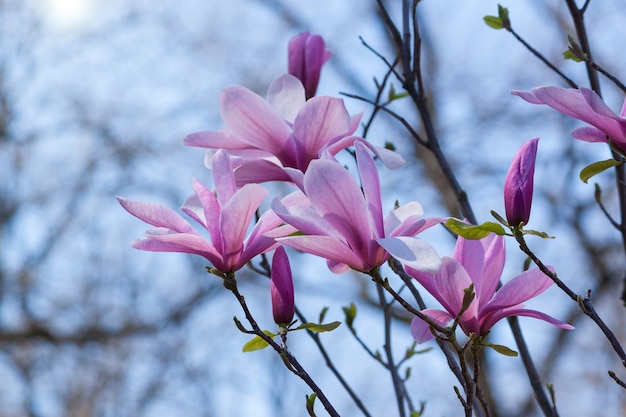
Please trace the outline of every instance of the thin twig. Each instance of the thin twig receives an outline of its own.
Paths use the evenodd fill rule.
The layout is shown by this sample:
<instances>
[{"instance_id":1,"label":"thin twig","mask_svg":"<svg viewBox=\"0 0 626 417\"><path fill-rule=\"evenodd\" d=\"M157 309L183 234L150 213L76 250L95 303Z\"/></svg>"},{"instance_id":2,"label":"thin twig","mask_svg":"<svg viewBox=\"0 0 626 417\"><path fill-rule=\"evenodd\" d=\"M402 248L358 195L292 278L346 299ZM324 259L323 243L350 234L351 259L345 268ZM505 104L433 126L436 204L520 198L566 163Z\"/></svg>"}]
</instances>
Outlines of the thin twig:
<instances>
[{"instance_id":1,"label":"thin twig","mask_svg":"<svg viewBox=\"0 0 626 417\"><path fill-rule=\"evenodd\" d=\"M336 367L322 343L318 333L307 330L307 332L313 340L325 361L326 365L349 395L359 410L367 417L372 417L371 415L359 397ZM306 323L308 322L302 313L296 307L296 314L302 323Z\"/></svg>"},{"instance_id":2,"label":"thin twig","mask_svg":"<svg viewBox=\"0 0 626 417\"><path fill-rule=\"evenodd\" d=\"M389 371L394 389L399 416L402 417L406 416L405 411L404 403L405 393L403 387L402 381L398 374L398 369L396 365L391 347L391 319L392 319L389 308L390 304L386 301L383 288L380 286L376 286L379 298L380 305L383 312L384 328L384 341L383 348L385 352L387 366L387 370Z\"/></svg>"},{"instance_id":3,"label":"thin twig","mask_svg":"<svg viewBox=\"0 0 626 417\"><path fill-rule=\"evenodd\" d=\"M614 334L597 313L591 301L591 290L588 290L585 297L581 297L568 287L564 282L560 280L557 274L549 269L529 248L525 242L523 233L516 233L515 237L519 244L520 249L527 254L536 266L546 275L565 293L574 301L578 303L584 314L591 318L605 335L616 353L622 362L622 366L626 367L626 353Z\"/></svg>"},{"instance_id":4,"label":"thin twig","mask_svg":"<svg viewBox=\"0 0 626 417\"><path fill-rule=\"evenodd\" d=\"M273 338L264 333L257 324L248 307L243 296L239 293L234 275L233 274L224 276L224 285L235 297L239 303L245 315L255 334L260 337L272 347L288 364L287 368L304 381L315 393L330 416L335 417L340 416L322 390L313 380L296 358L283 346L276 343Z\"/></svg>"},{"instance_id":5,"label":"thin twig","mask_svg":"<svg viewBox=\"0 0 626 417\"><path fill-rule=\"evenodd\" d=\"M511 27L510 32L521 44L541 61L562 78L570 87L574 88L578 88L578 85L561 71L545 57L537 50L529 44L515 31Z\"/></svg>"}]
</instances>

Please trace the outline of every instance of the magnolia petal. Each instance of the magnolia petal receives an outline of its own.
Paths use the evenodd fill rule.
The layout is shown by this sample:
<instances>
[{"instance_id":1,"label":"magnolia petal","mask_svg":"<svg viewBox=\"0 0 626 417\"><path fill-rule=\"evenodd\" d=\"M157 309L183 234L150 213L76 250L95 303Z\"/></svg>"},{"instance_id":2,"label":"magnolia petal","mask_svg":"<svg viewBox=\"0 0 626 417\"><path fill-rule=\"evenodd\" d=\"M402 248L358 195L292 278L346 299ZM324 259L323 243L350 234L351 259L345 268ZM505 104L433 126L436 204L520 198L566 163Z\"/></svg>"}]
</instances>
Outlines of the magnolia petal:
<instances>
[{"instance_id":1,"label":"magnolia petal","mask_svg":"<svg viewBox=\"0 0 626 417\"><path fill-rule=\"evenodd\" d=\"M290 134L290 129L283 119L276 113L270 104L251 91L241 86L232 86L224 89L220 97L220 112L228 131L251 146L278 154L283 150Z\"/></svg>"},{"instance_id":2,"label":"magnolia petal","mask_svg":"<svg viewBox=\"0 0 626 417\"><path fill-rule=\"evenodd\" d=\"M431 245L420 239L412 237L391 237L378 239L376 241L395 258L404 265L417 270L428 273L435 273L441 269L442 261L436 251Z\"/></svg>"},{"instance_id":3,"label":"magnolia petal","mask_svg":"<svg viewBox=\"0 0 626 417\"><path fill-rule=\"evenodd\" d=\"M537 296L545 291L553 285L553 281L538 268L533 268L522 273L503 285L497 292L491 301L484 308L484 313L507 308L518 305L528 300ZM553 271L552 267L548 268Z\"/></svg>"},{"instance_id":4,"label":"magnolia petal","mask_svg":"<svg viewBox=\"0 0 626 417\"><path fill-rule=\"evenodd\" d=\"M565 330L573 330L574 326L564 322L544 313L535 310L518 308L516 309L507 309L498 311L493 314L488 316L485 320L481 320L481 328L484 335L492 327L502 318L514 316L524 316L539 319Z\"/></svg>"},{"instance_id":5,"label":"magnolia petal","mask_svg":"<svg viewBox=\"0 0 626 417\"><path fill-rule=\"evenodd\" d=\"M250 147L248 143L231 134L223 130L217 131L203 131L190 134L186 136L183 140L184 145L189 146L207 148L233 150L246 149Z\"/></svg>"},{"instance_id":6,"label":"magnolia petal","mask_svg":"<svg viewBox=\"0 0 626 417\"><path fill-rule=\"evenodd\" d=\"M260 254L275 248L278 244L275 240L276 237L283 237L294 233L298 230L290 225L280 226L283 221L271 210L266 210L261 216L244 242L244 249L240 257L247 259L251 259ZM270 232L275 232L271 237Z\"/></svg>"},{"instance_id":7,"label":"magnolia petal","mask_svg":"<svg viewBox=\"0 0 626 417\"><path fill-rule=\"evenodd\" d=\"M222 149L220 149L215 154L212 161L212 173L217 199L222 207L233 197L237 189L232 167L228 153Z\"/></svg>"},{"instance_id":8,"label":"magnolia petal","mask_svg":"<svg viewBox=\"0 0 626 417\"><path fill-rule=\"evenodd\" d=\"M480 294L479 290L484 271L485 261L485 241L481 240L472 240L459 237L456 242L452 257L458 261L462 265L463 265L468 275L475 284L475 289L479 295ZM492 239L491 234L484 239Z\"/></svg>"},{"instance_id":9,"label":"magnolia petal","mask_svg":"<svg viewBox=\"0 0 626 417\"><path fill-rule=\"evenodd\" d=\"M241 162L240 166L235 169L234 172L235 179L237 186L242 186L249 183L261 183L271 181L290 181L290 177L281 166L273 161L265 159L250 159Z\"/></svg>"},{"instance_id":10,"label":"magnolia petal","mask_svg":"<svg viewBox=\"0 0 626 417\"><path fill-rule=\"evenodd\" d=\"M410 331L414 339L420 344L424 343L435 338L430 326L427 322L415 316L412 320L410 327ZM446 312L435 309L425 309L420 312L427 316L437 324L443 327L447 326L448 323L453 320L452 316Z\"/></svg>"},{"instance_id":11,"label":"magnolia petal","mask_svg":"<svg viewBox=\"0 0 626 417\"><path fill-rule=\"evenodd\" d=\"M243 243L250 223L254 216L256 211L266 196L268 192L265 188L257 184L247 184L236 192L232 198L222 207L222 211L220 219L220 230L224 243L223 254L225 257L240 253L242 249Z\"/></svg>"},{"instance_id":12,"label":"magnolia petal","mask_svg":"<svg viewBox=\"0 0 626 417\"><path fill-rule=\"evenodd\" d=\"M437 299L451 315L456 316L461 310L463 300L466 289L470 287L473 283L464 266L455 259L446 257L442 259L442 266L436 277L435 283L437 290L437 294L433 294ZM462 320L470 323L478 314L478 303L475 299L462 316Z\"/></svg>"},{"instance_id":13,"label":"magnolia petal","mask_svg":"<svg viewBox=\"0 0 626 417\"><path fill-rule=\"evenodd\" d=\"M544 104L543 101L539 100L532 91L528 92L524 91L515 90L511 91L511 95L516 95L523 99L524 100L532 104Z\"/></svg>"},{"instance_id":14,"label":"magnolia petal","mask_svg":"<svg viewBox=\"0 0 626 417\"><path fill-rule=\"evenodd\" d=\"M177 232L196 233L193 227L180 215L174 211L166 207L159 204L134 201L126 199L122 197L117 197L117 199L124 209L134 216L153 226L167 228Z\"/></svg>"},{"instance_id":15,"label":"magnolia petal","mask_svg":"<svg viewBox=\"0 0 626 417\"><path fill-rule=\"evenodd\" d=\"M503 236L492 234L481 240L484 250L484 266L483 275L479 286L475 286L476 293L478 294L479 304L481 306L490 301L499 285L506 259L506 255L505 240Z\"/></svg>"},{"instance_id":16,"label":"magnolia petal","mask_svg":"<svg viewBox=\"0 0 626 417\"><path fill-rule=\"evenodd\" d=\"M289 207L283 204L283 201L276 198L272 201L271 208L281 219L307 235L329 235L339 239L343 239L342 235L335 229L333 224L323 217L313 208L308 205L296 205Z\"/></svg>"},{"instance_id":17,"label":"magnolia petal","mask_svg":"<svg viewBox=\"0 0 626 417\"><path fill-rule=\"evenodd\" d=\"M376 237L385 237L383 220L380 181L374 161L367 149L362 143L362 141L355 141L355 148L357 163L362 186L369 213L369 217Z\"/></svg>"},{"instance_id":18,"label":"magnolia petal","mask_svg":"<svg viewBox=\"0 0 626 417\"><path fill-rule=\"evenodd\" d=\"M412 201L392 210L385 216L384 223L385 236L409 235L407 233L403 233L405 229L419 220L424 212L423 207L418 202Z\"/></svg>"},{"instance_id":19,"label":"magnolia petal","mask_svg":"<svg viewBox=\"0 0 626 417\"><path fill-rule=\"evenodd\" d=\"M284 120L293 123L299 111L305 103L305 90L303 85L299 79L289 74L284 74L273 81L268 90L267 97L267 101Z\"/></svg>"},{"instance_id":20,"label":"magnolia petal","mask_svg":"<svg viewBox=\"0 0 626 417\"><path fill-rule=\"evenodd\" d=\"M345 107L343 100L341 99L323 96L321 97L314 97L308 101L302 108L295 119L293 126L293 132L296 139L301 145L299 152L301 159L298 166L302 169L307 168L302 164L308 164L310 159L317 157L319 153L330 141L339 136L345 135L350 126L350 117ZM303 157L308 160L302 160Z\"/></svg>"},{"instance_id":21,"label":"magnolia petal","mask_svg":"<svg viewBox=\"0 0 626 417\"><path fill-rule=\"evenodd\" d=\"M621 118L611 110L594 91L582 87L579 89L569 89L553 86L533 88L531 92L539 103L545 104L561 113L588 123L596 127L618 142L623 142L625 137L624 133L620 127L618 121ZM528 96L516 94L525 99Z\"/></svg>"},{"instance_id":22,"label":"magnolia petal","mask_svg":"<svg viewBox=\"0 0 626 417\"><path fill-rule=\"evenodd\" d=\"M373 268L374 266L367 265L365 261L358 255L353 252L344 242L334 237L328 236L293 236L276 239L282 244L304 252L318 256L337 263L342 263L347 265L356 270L363 271L367 271Z\"/></svg>"},{"instance_id":23,"label":"magnolia petal","mask_svg":"<svg viewBox=\"0 0 626 417\"><path fill-rule=\"evenodd\" d=\"M203 212L203 216L205 220L205 227L208 231L214 246L219 253L223 253L223 237L219 227L219 221L221 214L221 207L212 191L207 188L201 183L195 179L193 181L193 187L202 207ZM187 202L186 202L182 209L185 210Z\"/></svg>"},{"instance_id":24,"label":"magnolia petal","mask_svg":"<svg viewBox=\"0 0 626 417\"><path fill-rule=\"evenodd\" d=\"M327 260L327 265L330 271L335 274L342 274L347 272L351 270L350 266L344 263L330 260Z\"/></svg>"},{"instance_id":25,"label":"magnolia petal","mask_svg":"<svg viewBox=\"0 0 626 417\"><path fill-rule=\"evenodd\" d=\"M212 249L210 251L207 246L207 250L197 250L177 243L157 240L148 238L150 239L146 239L136 240L131 243L131 246L136 249L140 250L156 252L163 252L186 253L202 256L214 265L221 265L221 256Z\"/></svg>"},{"instance_id":26,"label":"magnolia petal","mask_svg":"<svg viewBox=\"0 0 626 417\"><path fill-rule=\"evenodd\" d=\"M343 236L354 250L361 253L366 253L369 242L373 237L369 222L363 222L358 217L359 213L367 213L366 203L360 187L350 173L339 163L329 160L313 160L304 176L304 183L305 193L309 198L320 215L328 222Z\"/></svg>"},{"instance_id":27,"label":"magnolia petal","mask_svg":"<svg viewBox=\"0 0 626 417\"><path fill-rule=\"evenodd\" d=\"M201 203L200 199L196 193L188 197L181 208L182 211L193 219L205 228L207 228L207 224L205 215L203 207Z\"/></svg>"},{"instance_id":28,"label":"magnolia petal","mask_svg":"<svg viewBox=\"0 0 626 417\"><path fill-rule=\"evenodd\" d=\"M576 139L589 142L607 142L607 138L605 133L595 127L591 127L587 126L588 127L583 127L575 129L571 132L571 136Z\"/></svg>"}]
</instances>

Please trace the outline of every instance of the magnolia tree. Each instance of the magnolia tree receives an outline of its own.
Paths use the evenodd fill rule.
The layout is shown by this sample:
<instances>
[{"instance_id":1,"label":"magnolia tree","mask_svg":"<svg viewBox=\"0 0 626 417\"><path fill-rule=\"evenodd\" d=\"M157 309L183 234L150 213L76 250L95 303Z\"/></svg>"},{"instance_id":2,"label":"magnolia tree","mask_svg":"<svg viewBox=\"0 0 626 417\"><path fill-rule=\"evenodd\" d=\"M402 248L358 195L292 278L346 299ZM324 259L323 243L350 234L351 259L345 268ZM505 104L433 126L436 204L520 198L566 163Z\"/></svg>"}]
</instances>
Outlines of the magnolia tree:
<instances>
[{"instance_id":1,"label":"magnolia tree","mask_svg":"<svg viewBox=\"0 0 626 417\"><path fill-rule=\"evenodd\" d=\"M392 308L402 308L412 317L410 332L415 341L400 361L393 358L391 346L386 343L384 353L370 351L353 328L357 310L346 293L345 323L372 358L388 370L395 398L388 415L419 416L424 412L423 405L416 405L400 368L427 343L436 343L458 383L451 387L465 416L491 416L495 399L486 394L481 367L487 348L506 356L521 357L539 409L547 416L557 416L553 386L544 385L516 317L525 316L546 322L564 331L576 331L570 324L543 312L523 306L555 284L565 295L554 299L554 303L574 303L599 328L620 362L626 366L626 355L619 341L594 308L590 291L580 294L570 288L554 267L547 265L526 240L551 238L550 233L530 229L534 174L540 139L534 138L521 143L509 167L502 192L505 213L490 212L494 220L480 224L440 143L432 122L422 69L418 3L406 0L401 3L401 23L396 22L383 2L379 2L381 17L398 54L388 58L371 49L388 66L384 81L377 81L375 99L352 96L373 106L372 118L364 120L362 114L350 115L342 98L316 95L320 74L331 53L321 36L304 32L291 39L288 45L288 73L276 77L264 98L242 86L225 87L219 99L219 109L225 128L189 134L184 141L187 146L206 148L205 164L212 174L212 187L193 179L193 192L180 209L192 222L174 210L160 205L117 197L120 204L128 212L154 227L131 246L144 251L177 252L199 255L209 262L206 271L220 280L241 307L243 318L235 316L233 329L251 335L242 352L272 348L287 368L311 390L303 406L311 417L318 413L317 400L330 416L340 415L330 397L289 349L289 341L306 333L317 343L321 333L335 330L342 323L326 321L323 304L318 322L308 322L297 307L293 282L301 271L290 265L289 254L298 251L325 259L329 270L336 275L353 270L366 276L380 296L385 332L389 332ZM604 206L599 189L595 194L599 209L604 212L617 232L626 240L626 192L623 163L626 150L626 104L619 115L606 106L599 94L598 71L626 92L626 88L592 59L583 18L589 1L581 9L568 0L578 39L571 38L565 57L586 64L591 88L579 87L552 65L570 88L552 86L511 93L532 104L543 104L587 124L571 133L575 139L609 145L613 158L588 165L579 174L584 183L596 174L609 175L608 169L614 169L621 210L617 221ZM396 119L417 144L433 154L457 200L459 212L446 217L427 216L420 202L397 199L393 207L384 207L382 194L394 192L381 187L379 169L401 169L405 161L390 142L385 148L372 145L358 129L368 125L382 112ZM259 321L238 287L237 274L243 268L249 268L267 282L267 303L271 305L275 324ZM516 245L529 258L525 268L515 276L505 276L505 243ZM499 7L497 16L484 17L490 27L511 32L544 63L553 65L514 32L506 8ZM330 369L364 416L372 415L358 395L328 358L328 352L318 343ZM429 234L455 235L456 244L451 253L440 253L419 235L429 229ZM396 100L411 101L421 118L422 129L415 126L390 106ZM516 342L509 347L490 337L492 327L506 318ZM623 389L626 385L612 370L608 375ZM423 297L427 292L437 304L427 306ZM389 82L394 78L403 91L395 91ZM286 187L272 187L263 184L282 182ZM280 195L276 190L292 190Z\"/></svg>"}]
</instances>

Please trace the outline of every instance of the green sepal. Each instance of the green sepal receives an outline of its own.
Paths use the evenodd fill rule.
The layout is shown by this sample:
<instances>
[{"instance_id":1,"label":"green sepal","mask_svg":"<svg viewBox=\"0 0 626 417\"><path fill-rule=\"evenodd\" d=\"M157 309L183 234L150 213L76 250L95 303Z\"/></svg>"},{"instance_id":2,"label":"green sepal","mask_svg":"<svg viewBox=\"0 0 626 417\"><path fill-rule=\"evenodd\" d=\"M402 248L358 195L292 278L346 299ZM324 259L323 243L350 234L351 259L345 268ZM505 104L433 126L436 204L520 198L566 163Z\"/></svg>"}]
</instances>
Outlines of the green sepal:
<instances>
[{"instance_id":1,"label":"green sepal","mask_svg":"<svg viewBox=\"0 0 626 417\"><path fill-rule=\"evenodd\" d=\"M506 234L505 229L500 225L494 222L486 222L480 225L474 225L468 224L458 219L451 218L446 221L445 226L453 232L464 238L472 240L478 240L486 237L491 233L495 233L498 235L502 236Z\"/></svg>"},{"instance_id":2,"label":"green sepal","mask_svg":"<svg viewBox=\"0 0 626 417\"><path fill-rule=\"evenodd\" d=\"M325 324L307 323L302 324L296 328L291 330L298 330L305 329L317 333L331 331L337 328L342 322L337 321Z\"/></svg>"},{"instance_id":3,"label":"green sepal","mask_svg":"<svg viewBox=\"0 0 626 417\"><path fill-rule=\"evenodd\" d=\"M242 348L242 352L250 352L263 349L269 346L268 342L259 336L257 335L245 344ZM275 334L267 330L263 330L264 333L271 338L275 337Z\"/></svg>"},{"instance_id":4,"label":"green sepal","mask_svg":"<svg viewBox=\"0 0 626 417\"><path fill-rule=\"evenodd\" d=\"M580 179L586 184L590 178L608 169L622 164L623 163L611 158L606 160L595 162L589 165L582 169L579 175Z\"/></svg>"},{"instance_id":5,"label":"green sepal","mask_svg":"<svg viewBox=\"0 0 626 417\"><path fill-rule=\"evenodd\" d=\"M461 309L459 315L460 316L468 310L476 295L474 289L474 283L472 283L469 287L463 290L464 292Z\"/></svg>"},{"instance_id":6,"label":"green sepal","mask_svg":"<svg viewBox=\"0 0 626 417\"><path fill-rule=\"evenodd\" d=\"M483 346L492 348L493 349L497 352L505 356L514 357L518 356L517 352L503 345L495 344L491 344L485 343L487 344L483 344Z\"/></svg>"}]
</instances>

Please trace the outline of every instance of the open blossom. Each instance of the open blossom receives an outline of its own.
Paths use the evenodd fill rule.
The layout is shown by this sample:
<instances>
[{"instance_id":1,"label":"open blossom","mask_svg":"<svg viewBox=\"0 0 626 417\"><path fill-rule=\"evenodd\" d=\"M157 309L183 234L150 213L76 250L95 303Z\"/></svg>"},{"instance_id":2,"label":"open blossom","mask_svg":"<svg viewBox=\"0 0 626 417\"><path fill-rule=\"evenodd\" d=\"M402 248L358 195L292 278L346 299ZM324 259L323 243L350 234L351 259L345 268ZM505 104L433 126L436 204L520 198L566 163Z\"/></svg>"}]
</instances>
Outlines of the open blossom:
<instances>
[{"instance_id":1,"label":"open blossom","mask_svg":"<svg viewBox=\"0 0 626 417\"><path fill-rule=\"evenodd\" d=\"M288 257L284 248L280 246L276 248L272 261L270 287L273 315L275 323L281 325L289 325L293 319L295 311L294 292L294 288L291 270Z\"/></svg>"},{"instance_id":2,"label":"open blossom","mask_svg":"<svg viewBox=\"0 0 626 417\"><path fill-rule=\"evenodd\" d=\"M516 154L505 179L504 192L504 198L506 217L509 224L513 226L522 223L527 224L529 220L531 209L533 193L535 163L538 143L539 139L532 139L523 144Z\"/></svg>"},{"instance_id":3,"label":"open blossom","mask_svg":"<svg viewBox=\"0 0 626 417\"><path fill-rule=\"evenodd\" d=\"M446 326L460 314L464 297L464 291L473 284L475 296L469 307L460 317L459 325L466 334L474 333L478 336L485 336L496 322L505 317L514 316L527 316L540 319L563 329L574 329L571 325L567 324L541 312L524 308L524 302L542 293L552 285L553 281L537 268L527 270L509 281L497 290L505 262L505 246L503 237L492 234L481 240L469 240L459 237L452 257L442 257L442 267L437 273L432 274L406 267L407 273L419 281L422 286L442 304L444 310L430 309L421 311L441 326ZM417 342L422 343L434 338L429 325L416 316L411 323L411 332Z\"/></svg>"},{"instance_id":4,"label":"open blossom","mask_svg":"<svg viewBox=\"0 0 626 417\"><path fill-rule=\"evenodd\" d=\"M254 257L277 246L273 238L265 237L265 233L278 227L282 222L271 210L264 213L247 236L247 231L256 211L267 194L267 190L258 184L249 184L237 190L228 155L223 151L218 151L213 161L213 176L215 184L215 193L196 180L192 181L195 193L183 205L182 210L209 232L210 242L198 233L187 220L173 210L157 204L133 201L117 197L123 208L136 217L156 227L145 232L145 239L137 240L132 243L133 248L147 251L192 253L203 256L220 272L230 272L238 270ZM286 234L294 231L283 228Z\"/></svg>"},{"instance_id":5,"label":"open blossom","mask_svg":"<svg viewBox=\"0 0 626 417\"><path fill-rule=\"evenodd\" d=\"M277 239L283 244L325 258L332 272L341 273L351 269L366 272L378 267L388 259L391 252L406 252L410 248L413 254L412 266L434 272L440 267L439 257L431 246L413 236L443 220L438 218L422 219L423 209L417 202L412 202L391 211L383 220L380 184L375 164L366 146L358 140L355 145L358 168L363 189L343 166L333 159L320 159L312 161L302 180L302 189L309 203L287 207L279 200L273 200L272 208L277 215L304 234Z\"/></svg>"},{"instance_id":6,"label":"open blossom","mask_svg":"<svg viewBox=\"0 0 626 417\"><path fill-rule=\"evenodd\" d=\"M332 54L330 50L326 49L325 43L322 37L308 32L303 32L293 37L288 44L288 72L299 79L304 86L307 100L315 95L320 77L322 67L328 60Z\"/></svg>"},{"instance_id":7,"label":"open blossom","mask_svg":"<svg viewBox=\"0 0 626 417\"><path fill-rule=\"evenodd\" d=\"M184 141L186 145L213 149L224 149L234 156L233 163L237 184L256 183L275 180L280 181L293 181L288 169L294 169L304 173L312 160L319 158L323 152L329 152L333 155L353 144L355 139L354 133L360 120L360 115L351 118L342 99L320 96L306 101L303 84L296 78L287 74L276 79L270 86L266 100L246 88L239 86L228 86L221 94L219 104L220 112L225 125L224 130L199 132L188 135ZM390 167L402 166L404 160L398 154L383 148L377 148L367 145Z\"/></svg>"},{"instance_id":8,"label":"open blossom","mask_svg":"<svg viewBox=\"0 0 626 417\"><path fill-rule=\"evenodd\" d=\"M553 86L535 88L528 92L518 91L512 91L512 93L533 104L545 104L561 113L592 125L576 129L571 133L574 138L585 141L594 142L608 142L607 137L621 150L626 153L626 99L619 115L613 112L594 91L586 88L570 89Z\"/></svg>"}]
</instances>

